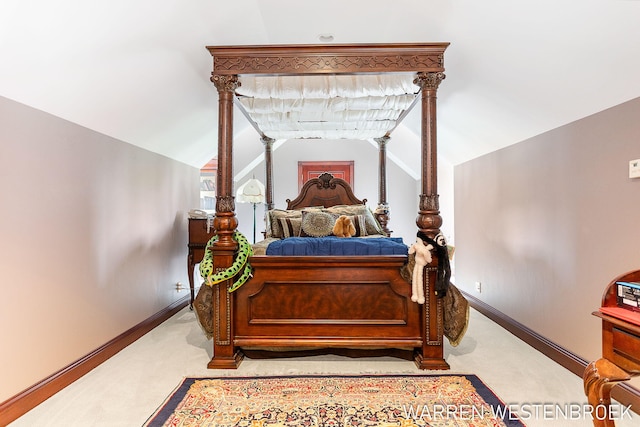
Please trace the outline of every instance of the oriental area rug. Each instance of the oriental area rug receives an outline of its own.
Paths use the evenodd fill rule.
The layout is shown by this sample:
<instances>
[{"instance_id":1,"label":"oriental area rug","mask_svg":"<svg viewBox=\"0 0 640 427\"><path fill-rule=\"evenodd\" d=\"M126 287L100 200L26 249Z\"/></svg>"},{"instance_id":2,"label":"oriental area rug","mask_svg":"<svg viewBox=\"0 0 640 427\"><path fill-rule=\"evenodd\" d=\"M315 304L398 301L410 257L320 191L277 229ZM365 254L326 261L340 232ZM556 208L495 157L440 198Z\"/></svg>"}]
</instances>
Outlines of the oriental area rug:
<instances>
[{"instance_id":1,"label":"oriental area rug","mask_svg":"<svg viewBox=\"0 0 640 427\"><path fill-rule=\"evenodd\" d=\"M259 427L339 427L344 426L455 427L520 427L525 426L476 375L325 375L186 378L147 421L145 427L169 426L174 427L229 427L236 426Z\"/></svg>"}]
</instances>

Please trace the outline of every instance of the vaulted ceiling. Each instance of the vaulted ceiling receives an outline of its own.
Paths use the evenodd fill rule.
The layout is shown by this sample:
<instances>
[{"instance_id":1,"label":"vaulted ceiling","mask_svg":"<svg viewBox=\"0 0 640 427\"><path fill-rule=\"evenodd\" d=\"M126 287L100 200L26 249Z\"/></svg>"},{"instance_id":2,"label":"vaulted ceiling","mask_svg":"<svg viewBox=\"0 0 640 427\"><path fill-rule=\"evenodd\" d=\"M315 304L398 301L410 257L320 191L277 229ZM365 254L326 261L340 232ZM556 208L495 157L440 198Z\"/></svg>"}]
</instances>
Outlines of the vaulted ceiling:
<instances>
[{"instance_id":1,"label":"vaulted ceiling","mask_svg":"<svg viewBox=\"0 0 640 427\"><path fill-rule=\"evenodd\" d=\"M213 63L206 45L281 44L320 44L319 35L332 34L334 43L451 42L445 54L446 77L438 91L438 138L440 155L454 165L518 142L640 96L640 1L636 0L438 0L348 0L325 0L317 3L297 0L237 0L230 2L207 0L55 0L3 0L0 5L0 95L45 111L91 129L200 168L217 152L217 93L209 78ZM402 135L420 135L420 117L415 110L404 121ZM241 114L236 114L235 133L240 133L251 127Z\"/></svg>"}]
</instances>

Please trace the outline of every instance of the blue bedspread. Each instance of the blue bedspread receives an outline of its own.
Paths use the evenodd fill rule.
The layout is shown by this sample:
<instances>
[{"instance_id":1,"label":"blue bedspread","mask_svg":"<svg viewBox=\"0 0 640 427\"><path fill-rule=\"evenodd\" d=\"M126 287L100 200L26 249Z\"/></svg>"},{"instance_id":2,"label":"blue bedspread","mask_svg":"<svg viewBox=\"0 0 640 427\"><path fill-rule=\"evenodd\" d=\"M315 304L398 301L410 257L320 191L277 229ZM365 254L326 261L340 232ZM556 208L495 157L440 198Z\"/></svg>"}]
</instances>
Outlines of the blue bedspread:
<instances>
[{"instance_id":1,"label":"blue bedspread","mask_svg":"<svg viewBox=\"0 0 640 427\"><path fill-rule=\"evenodd\" d=\"M315 238L313 237L293 237L287 238L270 243L266 251L266 255L299 256L332 256L355 255L407 255L408 251L408 247L404 244L402 238L397 237L365 238L340 238L333 236Z\"/></svg>"}]
</instances>

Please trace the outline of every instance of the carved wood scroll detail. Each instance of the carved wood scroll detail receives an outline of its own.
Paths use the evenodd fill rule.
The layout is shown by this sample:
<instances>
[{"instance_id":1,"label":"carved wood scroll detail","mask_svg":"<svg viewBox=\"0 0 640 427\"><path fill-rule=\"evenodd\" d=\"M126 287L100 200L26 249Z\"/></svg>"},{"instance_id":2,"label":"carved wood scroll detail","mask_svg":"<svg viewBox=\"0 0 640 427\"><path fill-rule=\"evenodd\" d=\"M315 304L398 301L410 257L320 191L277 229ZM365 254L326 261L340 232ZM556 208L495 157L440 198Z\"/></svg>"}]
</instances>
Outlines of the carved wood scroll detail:
<instances>
[{"instance_id":1,"label":"carved wood scroll detail","mask_svg":"<svg viewBox=\"0 0 640 427\"><path fill-rule=\"evenodd\" d=\"M424 73L420 72L414 80L413 83L420 87L421 89L426 90L430 89L437 90L440 84L447 76L442 72L428 73Z\"/></svg>"},{"instance_id":2,"label":"carved wood scroll detail","mask_svg":"<svg viewBox=\"0 0 640 427\"><path fill-rule=\"evenodd\" d=\"M232 196L217 196L216 201L216 212L235 212L235 198Z\"/></svg>"},{"instance_id":3,"label":"carved wood scroll detail","mask_svg":"<svg viewBox=\"0 0 640 427\"><path fill-rule=\"evenodd\" d=\"M326 172L318 176L317 188L328 188L335 189L336 185L334 181L333 182L334 176Z\"/></svg>"},{"instance_id":4,"label":"carved wood scroll detail","mask_svg":"<svg viewBox=\"0 0 640 427\"><path fill-rule=\"evenodd\" d=\"M444 60L442 53L432 55L413 55L409 56L397 55L371 56L346 56L324 55L314 57L302 56L286 57L280 56L258 57L235 57L216 56L215 68L218 73L242 74L246 73L284 71L288 72L297 71L301 73L322 72L335 72L341 70L346 72L354 70L361 72L368 69L372 71L383 71L392 68L398 71L405 71L410 72L419 69L442 69Z\"/></svg>"},{"instance_id":5,"label":"carved wood scroll detail","mask_svg":"<svg viewBox=\"0 0 640 427\"><path fill-rule=\"evenodd\" d=\"M237 75L219 75L212 72L212 76L210 79L215 86L218 92L234 92L237 88L241 86L240 82Z\"/></svg>"},{"instance_id":6,"label":"carved wood scroll detail","mask_svg":"<svg viewBox=\"0 0 640 427\"><path fill-rule=\"evenodd\" d=\"M439 211L439 195L435 194L436 195L431 195L421 194L420 197L419 211Z\"/></svg>"},{"instance_id":7,"label":"carved wood scroll detail","mask_svg":"<svg viewBox=\"0 0 640 427\"><path fill-rule=\"evenodd\" d=\"M444 52L450 43L438 43L363 44L347 45L282 45L260 46L207 46L208 51L214 58L214 73L227 75L242 74L302 74L390 72L444 72Z\"/></svg>"}]
</instances>

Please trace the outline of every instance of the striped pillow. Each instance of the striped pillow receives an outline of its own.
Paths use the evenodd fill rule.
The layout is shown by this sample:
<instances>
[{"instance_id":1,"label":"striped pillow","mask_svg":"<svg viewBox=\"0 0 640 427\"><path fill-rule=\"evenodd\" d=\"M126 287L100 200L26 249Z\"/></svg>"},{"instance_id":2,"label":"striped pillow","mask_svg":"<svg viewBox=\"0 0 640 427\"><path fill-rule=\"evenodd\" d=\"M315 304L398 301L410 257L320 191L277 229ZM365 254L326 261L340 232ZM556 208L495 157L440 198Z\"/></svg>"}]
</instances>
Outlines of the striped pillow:
<instances>
[{"instance_id":1,"label":"striped pillow","mask_svg":"<svg viewBox=\"0 0 640 427\"><path fill-rule=\"evenodd\" d=\"M353 224L356 231L354 237L358 237L367 236L368 234L367 232L366 219L364 215L352 215L354 216L349 216Z\"/></svg>"},{"instance_id":2,"label":"striped pillow","mask_svg":"<svg viewBox=\"0 0 640 427\"><path fill-rule=\"evenodd\" d=\"M279 224L282 231L282 238L295 237L299 236L300 234L302 219L300 218L291 218L283 217L278 219Z\"/></svg>"},{"instance_id":3,"label":"striped pillow","mask_svg":"<svg viewBox=\"0 0 640 427\"><path fill-rule=\"evenodd\" d=\"M280 224L280 218L296 218L300 219L302 215L302 212L298 210L288 210L274 209L267 212L267 223L266 225L267 233L266 237L283 238L284 236L282 228Z\"/></svg>"}]
</instances>

